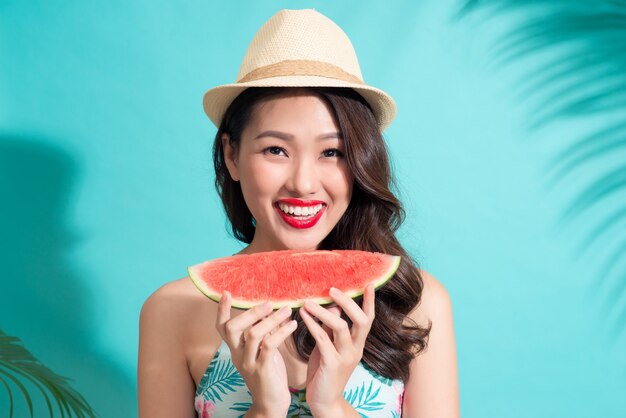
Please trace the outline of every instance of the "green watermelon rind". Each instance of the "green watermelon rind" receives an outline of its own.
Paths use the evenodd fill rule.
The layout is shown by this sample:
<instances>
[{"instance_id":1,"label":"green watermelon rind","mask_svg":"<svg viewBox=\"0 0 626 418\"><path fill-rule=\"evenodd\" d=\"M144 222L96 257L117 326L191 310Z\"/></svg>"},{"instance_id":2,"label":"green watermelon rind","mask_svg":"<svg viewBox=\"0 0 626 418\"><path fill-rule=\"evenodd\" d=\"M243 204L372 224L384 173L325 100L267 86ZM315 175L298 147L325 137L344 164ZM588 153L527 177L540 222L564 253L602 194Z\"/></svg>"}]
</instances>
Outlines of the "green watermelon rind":
<instances>
[{"instance_id":1,"label":"green watermelon rind","mask_svg":"<svg viewBox=\"0 0 626 418\"><path fill-rule=\"evenodd\" d=\"M219 304L223 294L209 288L206 283L195 273L194 266L190 266L187 270L190 278L196 287L206 296ZM390 257L392 261L387 271L379 278L371 281L374 285L374 289L378 289L393 277L400 265L401 260L401 256L386 255L386 257ZM299 308L303 306L306 299L291 300L270 301L273 310L279 309L284 306L289 306L292 308ZM263 302L257 300L251 301L233 298L231 307L240 310L248 310ZM326 305L336 303L331 297L311 297L307 299L322 305ZM344 290L340 289L347 296L353 299L363 295L365 289L350 289Z\"/></svg>"}]
</instances>

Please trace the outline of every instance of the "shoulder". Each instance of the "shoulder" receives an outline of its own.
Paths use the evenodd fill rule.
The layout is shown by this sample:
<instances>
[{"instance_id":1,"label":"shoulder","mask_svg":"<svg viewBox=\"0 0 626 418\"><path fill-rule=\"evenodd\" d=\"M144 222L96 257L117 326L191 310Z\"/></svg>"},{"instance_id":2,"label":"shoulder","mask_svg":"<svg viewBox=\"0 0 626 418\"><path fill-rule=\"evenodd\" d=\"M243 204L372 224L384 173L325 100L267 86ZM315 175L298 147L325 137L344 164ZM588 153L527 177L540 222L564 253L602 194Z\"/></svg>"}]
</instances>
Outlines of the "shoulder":
<instances>
[{"instance_id":1,"label":"shoulder","mask_svg":"<svg viewBox=\"0 0 626 418\"><path fill-rule=\"evenodd\" d=\"M198 321L204 316L209 317L213 302L199 292L189 277L184 277L164 284L151 294L143 303L140 314L140 333L155 339L166 339L172 342L177 342L181 351L186 349Z\"/></svg>"},{"instance_id":2,"label":"shoulder","mask_svg":"<svg viewBox=\"0 0 626 418\"><path fill-rule=\"evenodd\" d=\"M416 308L409 314L411 318L423 326L428 324L429 321L439 320L450 317L452 313L452 302L449 293L444 285L436 278L432 274L425 270L420 270L420 275L423 282L423 287L420 302Z\"/></svg>"},{"instance_id":3,"label":"shoulder","mask_svg":"<svg viewBox=\"0 0 626 418\"><path fill-rule=\"evenodd\" d=\"M424 284L420 304L408 315L421 326L432 326L428 337L426 349L413 359L410 365L410 377L405 386L405 395L403 405L403 410L408 416L421 417L459 417L458 367L451 298L443 284L427 271L419 270Z\"/></svg>"},{"instance_id":4,"label":"shoulder","mask_svg":"<svg viewBox=\"0 0 626 418\"><path fill-rule=\"evenodd\" d=\"M149 306L156 305L165 302L170 302L178 300L180 298L198 297L203 295L198 293L197 289L189 277L185 275L185 277L167 282L154 291L145 301L144 306L148 305Z\"/></svg>"},{"instance_id":5,"label":"shoulder","mask_svg":"<svg viewBox=\"0 0 626 418\"><path fill-rule=\"evenodd\" d=\"M206 300L196 289L189 277L184 277L167 283L161 286L148 297L142 305L140 317L143 319L150 319L154 317L165 320L169 319L175 319L189 311L193 310L194 306Z\"/></svg>"},{"instance_id":6,"label":"shoulder","mask_svg":"<svg viewBox=\"0 0 626 418\"><path fill-rule=\"evenodd\" d=\"M189 352L194 348L193 329L199 329L197 323L207 308L207 298L195 290L192 281L186 277L165 284L152 293L145 301L141 309L139 325L139 347L137 373L138 383L139 417L149 417L194 416L193 403L189 401L195 390L195 383L189 371Z\"/></svg>"},{"instance_id":7,"label":"shoulder","mask_svg":"<svg viewBox=\"0 0 626 418\"><path fill-rule=\"evenodd\" d=\"M445 310L451 306L451 298L448 291L442 283L430 273L425 270L420 270L424 285L422 297L422 304L425 310L433 313L438 311Z\"/></svg>"}]
</instances>

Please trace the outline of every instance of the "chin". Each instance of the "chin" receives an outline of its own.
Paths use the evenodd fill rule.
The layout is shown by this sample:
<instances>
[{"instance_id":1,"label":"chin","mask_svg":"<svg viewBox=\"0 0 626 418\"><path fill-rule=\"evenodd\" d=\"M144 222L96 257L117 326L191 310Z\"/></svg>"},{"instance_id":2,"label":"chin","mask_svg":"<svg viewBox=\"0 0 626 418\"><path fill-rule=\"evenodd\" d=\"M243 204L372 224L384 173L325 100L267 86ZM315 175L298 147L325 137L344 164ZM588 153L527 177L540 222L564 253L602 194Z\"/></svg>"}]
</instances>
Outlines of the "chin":
<instances>
[{"instance_id":1,"label":"chin","mask_svg":"<svg viewBox=\"0 0 626 418\"><path fill-rule=\"evenodd\" d=\"M295 239L287 242L283 242L283 244L287 249L294 250L304 251L317 249L322 240L301 240Z\"/></svg>"}]
</instances>

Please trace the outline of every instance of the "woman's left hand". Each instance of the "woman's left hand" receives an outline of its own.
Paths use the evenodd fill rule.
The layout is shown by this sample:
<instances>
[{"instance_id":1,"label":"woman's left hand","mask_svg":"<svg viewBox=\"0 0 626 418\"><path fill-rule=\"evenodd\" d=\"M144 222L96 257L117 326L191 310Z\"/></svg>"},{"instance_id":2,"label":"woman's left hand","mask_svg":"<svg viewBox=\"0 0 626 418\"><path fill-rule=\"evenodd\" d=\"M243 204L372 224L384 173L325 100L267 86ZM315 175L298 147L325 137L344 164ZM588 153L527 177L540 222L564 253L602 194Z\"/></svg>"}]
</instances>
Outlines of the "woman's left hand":
<instances>
[{"instance_id":1,"label":"woman's left hand","mask_svg":"<svg viewBox=\"0 0 626 418\"><path fill-rule=\"evenodd\" d=\"M327 309L315 303L309 301L299 310L305 324L316 342L308 363L306 387L306 400L311 410L337 410L345 401L343 394L347 382L362 358L364 346L375 316L375 297L373 285L367 285L363 297L363 309L352 299L339 290L332 288L329 296L339 305ZM347 322L340 317L342 308L354 325L349 329ZM313 317L317 318L322 321L322 327L317 323Z\"/></svg>"}]
</instances>

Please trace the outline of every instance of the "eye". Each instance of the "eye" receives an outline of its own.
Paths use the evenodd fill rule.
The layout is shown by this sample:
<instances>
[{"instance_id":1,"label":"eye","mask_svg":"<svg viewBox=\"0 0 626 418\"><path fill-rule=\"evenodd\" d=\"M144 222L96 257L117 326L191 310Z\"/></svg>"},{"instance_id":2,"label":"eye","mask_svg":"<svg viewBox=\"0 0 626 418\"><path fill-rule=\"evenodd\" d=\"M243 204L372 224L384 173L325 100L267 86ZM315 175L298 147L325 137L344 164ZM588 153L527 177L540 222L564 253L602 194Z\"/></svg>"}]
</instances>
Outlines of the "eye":
<instances>
[{"instance_id":1,"label":"eye","mask_svg":"<svg viewBox=\"0 0 626 418\"><path fill-rule=\"evenodd\" d=\"M271 146L264 149L263 148L263 153L265 154L269 152L270 154L275 155L279 155L282 150L284 153L284 149L280 147L276 146Z\"/></svg>"},{"instance_id":2,"label":"eye","mask_svg":"<svg viewBox=\"0 0 626 418\"><path fill-rule=\"evenodd\" d=\"M323 152L324 156L329 157L343 157L343 153L337 149L335 148L328 148L330 149L325 149Z\"/></svg>"}]
</instances>

